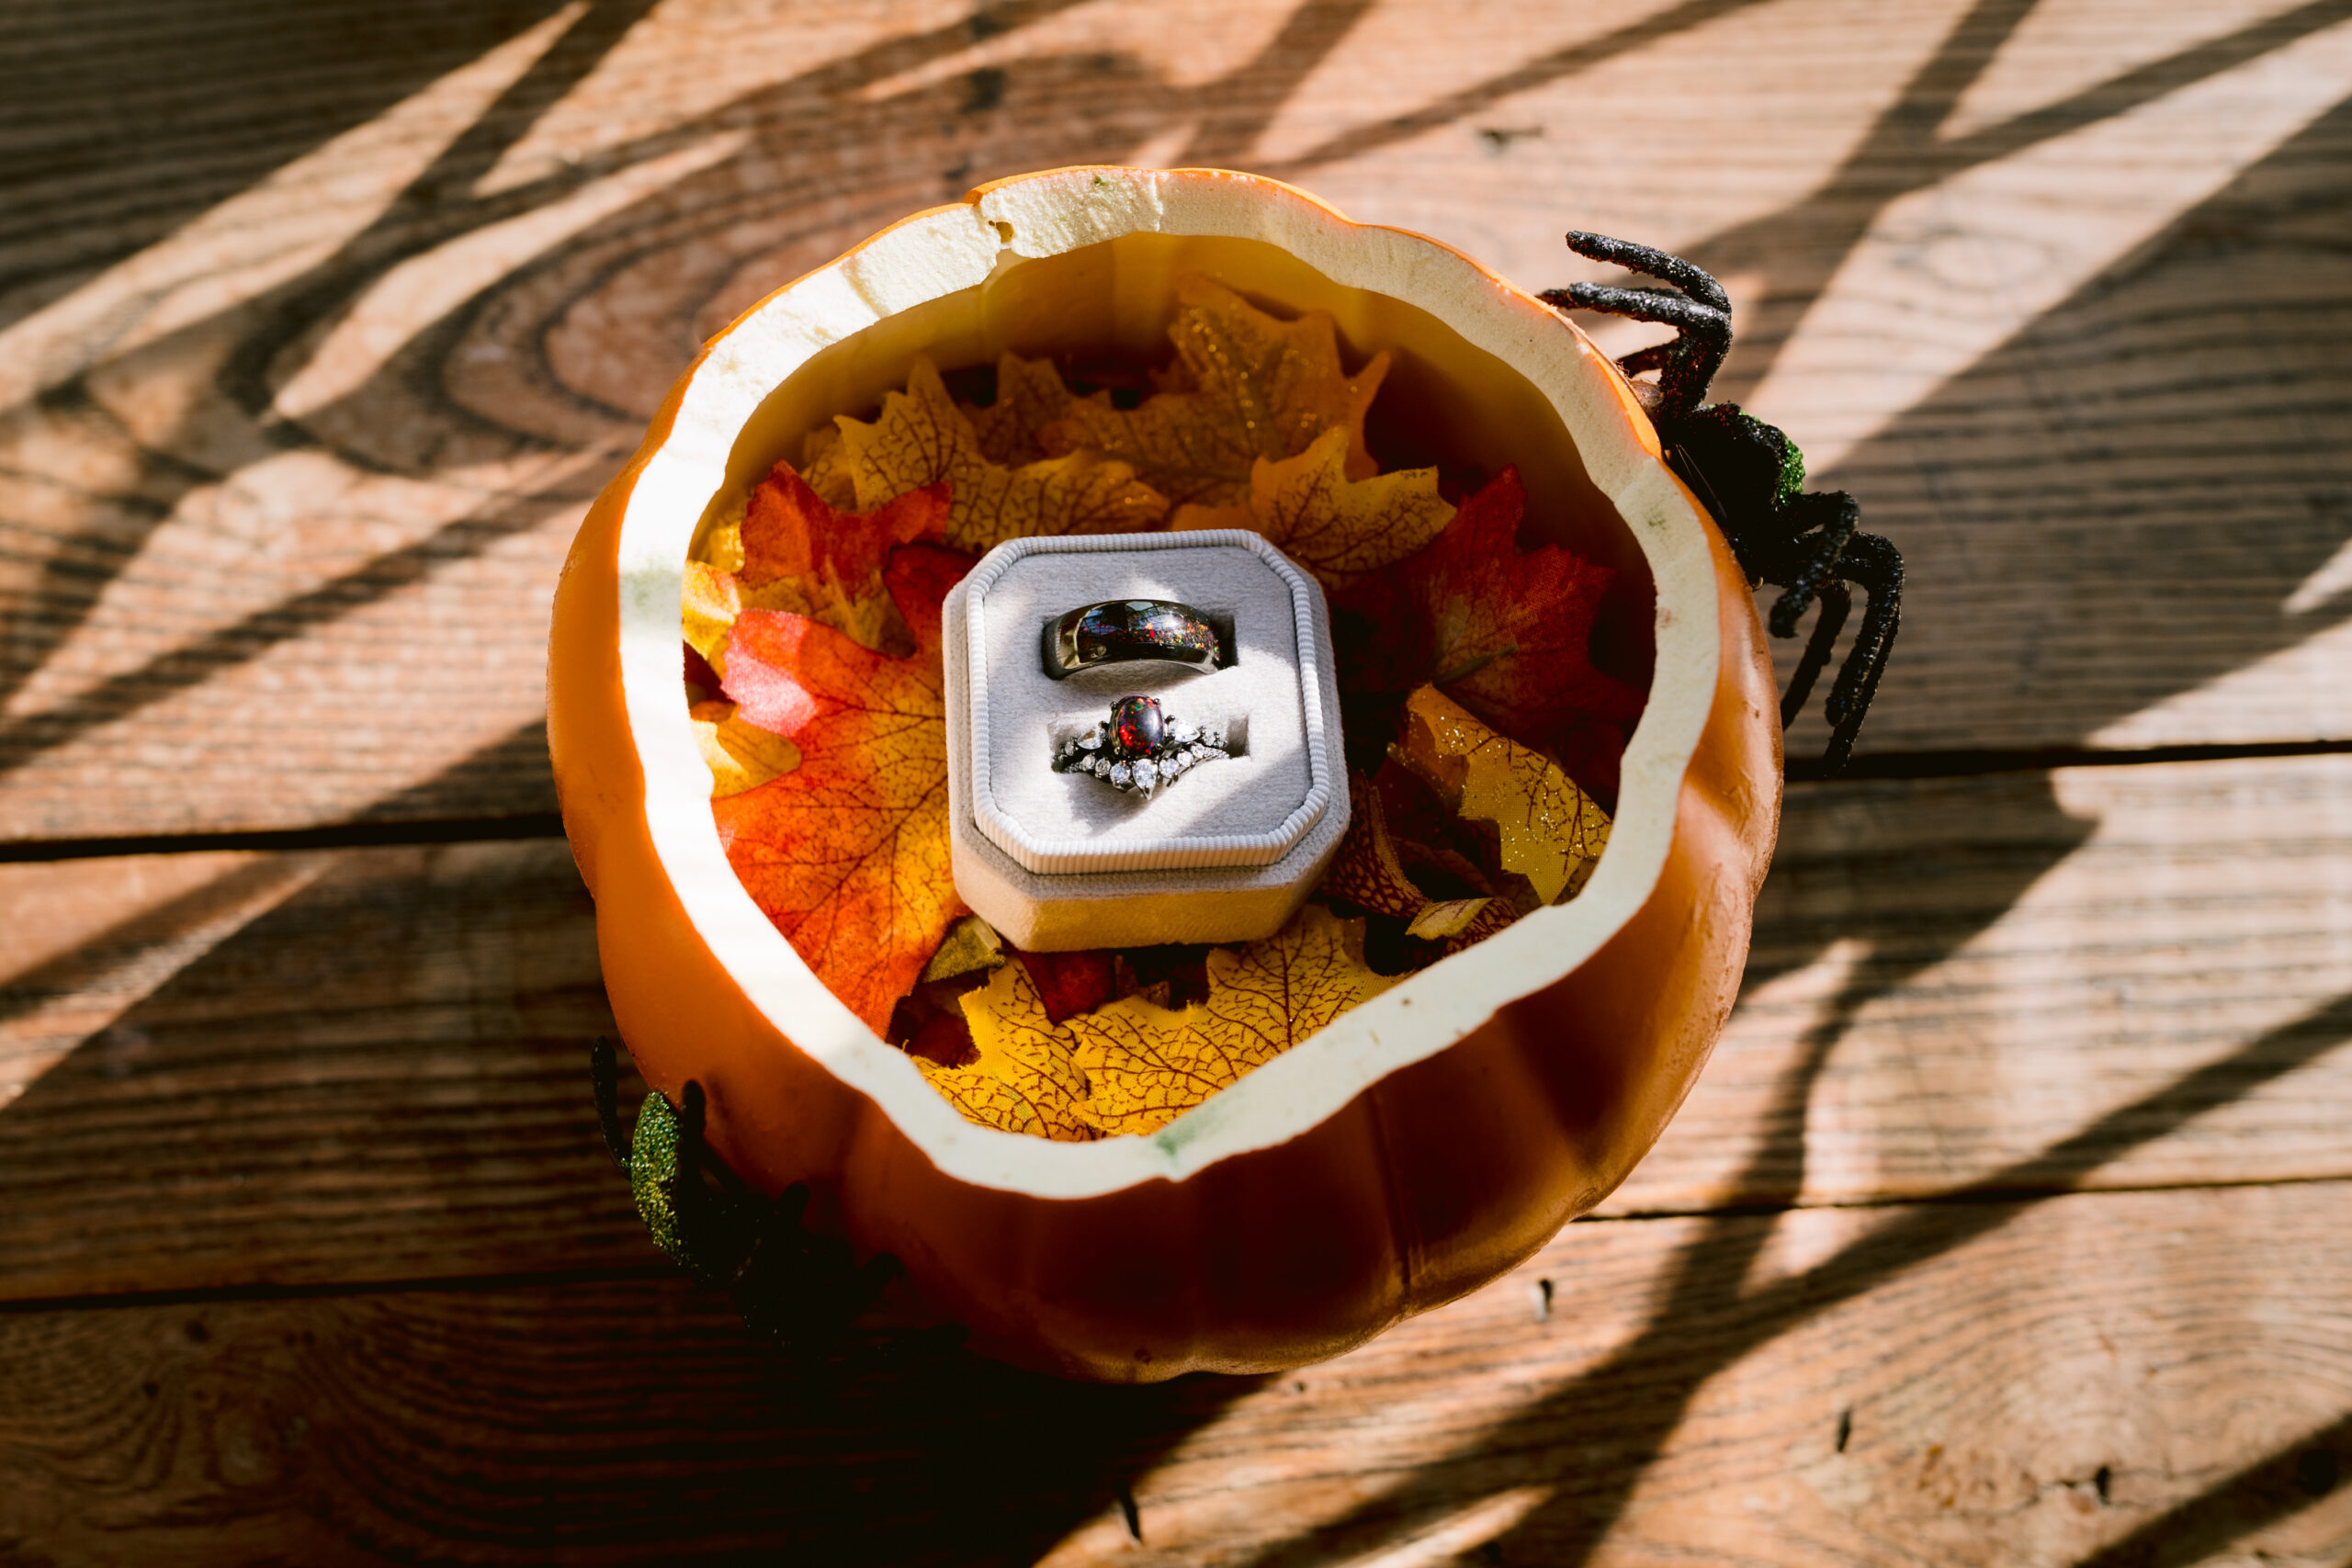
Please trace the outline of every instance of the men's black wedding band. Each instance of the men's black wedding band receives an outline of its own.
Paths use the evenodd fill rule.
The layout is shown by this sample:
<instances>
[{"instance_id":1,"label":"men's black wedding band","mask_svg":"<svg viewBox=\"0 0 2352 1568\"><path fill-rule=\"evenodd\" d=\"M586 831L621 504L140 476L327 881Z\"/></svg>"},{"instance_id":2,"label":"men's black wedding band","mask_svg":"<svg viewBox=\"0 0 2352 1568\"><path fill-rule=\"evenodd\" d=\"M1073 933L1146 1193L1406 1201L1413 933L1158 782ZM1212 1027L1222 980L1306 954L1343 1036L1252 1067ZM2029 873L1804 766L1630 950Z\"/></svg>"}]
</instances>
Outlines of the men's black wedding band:
<instances>
[{"instance_id":1,"label":"men's black wedding band","mask_svg":"<svg viewBox=\"0 0 2352 1568\"><path fill-rule=\"evenodd\" d=\"M1057 680L1094 668L1139 661L1169 662L1204 671L1216 671L1222 661L1219 632L1202 613L1182 603L1162 600L1136 599L1103 602L1073 609L1046 624L1045 662L1047 674Z\"/></svg>"}]
</instances>

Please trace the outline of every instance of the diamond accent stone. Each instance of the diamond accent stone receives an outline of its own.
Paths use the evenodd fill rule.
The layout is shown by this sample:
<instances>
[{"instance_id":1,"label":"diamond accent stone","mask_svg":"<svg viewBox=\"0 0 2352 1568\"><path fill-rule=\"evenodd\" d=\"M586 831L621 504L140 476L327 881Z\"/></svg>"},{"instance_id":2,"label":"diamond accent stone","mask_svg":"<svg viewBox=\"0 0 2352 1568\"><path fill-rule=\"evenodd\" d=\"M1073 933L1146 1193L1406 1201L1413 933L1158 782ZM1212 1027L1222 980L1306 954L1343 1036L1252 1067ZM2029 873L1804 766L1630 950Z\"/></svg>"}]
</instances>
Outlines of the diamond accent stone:
<instances>
[{"instance_id":1,"label":"diamond accent stone","mask_svg":"<svg viewBox=\"0 0 2352 1568\"><path fill-rule=\"evenodd\" d=\"M1148 790L1158 782L1159 771L1156 763L1149 758L1136 760L1132 766L1132 775L1137 784Z\"/></svg>"},{"instance_id":2,"label":"diamond accent stone","mask_svg":"<svg viewBox=\"0 0 2352 1568\"><path fill-rule=\"evenodd\" d=\"M1170 739L1180 744L1188 744L1198 739L1199 733L1198 727L1187 722L1177 721L1170 724L1169 728Z\"/></svg>"},{"instance_id":3,"label":"diamond accent stone","mask_svg":"<svg viewBox=\"0 0 2352 1568\"><path fill-rule=\"evenodd\" d=\"M1078 747L1087 750L1096 750L1102 745L1102 734L1099 728L1080 738L1077 742Z\"/></svg>"},{"instance_id":4,"label":"diamond accent stone","mask_svg":"<svg viewBox=\"0 0 2352 1568\"><path fill-rule=\"evenodd\" d=\"M1108 775L1111 783L1116 786L1125 787L1130 784L1133 776L1133 773L1128 763L1123 761L1111 765Z\"/></svg>"},{"instance_id":5,"label":"diamond accent stone","mask_svg":"<svg viewBox=\"0 0 2352 1568\"><path fill-rule=\"evenodd\" d=\"M1108 777L1114 765L1105 757L1095 756L1090 762L1091 771L1100 777Z\"/></svg>"}]
</instances>

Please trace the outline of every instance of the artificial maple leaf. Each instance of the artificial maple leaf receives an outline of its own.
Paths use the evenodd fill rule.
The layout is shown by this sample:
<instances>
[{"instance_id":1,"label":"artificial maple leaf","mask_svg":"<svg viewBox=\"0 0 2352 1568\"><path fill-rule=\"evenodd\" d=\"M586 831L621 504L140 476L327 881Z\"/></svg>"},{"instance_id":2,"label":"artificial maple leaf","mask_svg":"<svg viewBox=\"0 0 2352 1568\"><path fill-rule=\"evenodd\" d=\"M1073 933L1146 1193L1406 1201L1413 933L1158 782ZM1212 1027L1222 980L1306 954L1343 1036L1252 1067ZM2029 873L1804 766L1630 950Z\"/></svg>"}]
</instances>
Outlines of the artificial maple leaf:
<instances>
[{"instance_id":1,"label":"artificial maple leaf","mask_svg":"<svg viewBox=\"0 0 2352 1568\"><path fill-rule=\"evenodd\" d=\"M793 742L744 721L731 702L714 701L696 704L689 711L698 746L714 776L713 799L741 794L798 766L799 751Z\"/></svg>"},{"instance_id":2,"label":"artificial maple leaf","mask_svg":"<svg viewBox=\"0 0 2352 1568\"><path fill-rule=\"evenodd\" d=\"M1404 470L1352 481L1344 471L1350 434L1336 426L1318 436L1301 454L1277 462L1260 457L1253 466L1247 503L1229 507L1188 505L1179 508L1170 525L1179 531L1232 527L1256 531L1307 569L1329 589L1337 590L1416 554L1442 534L1456 512L1439 493L1436 468Z\"/></svg>"},{"instance_id":3,"label":"artificial maple leaf","mask_svg":"<svg viewBox=\"0 0 2352 1568\"><path fill-rule=\"evenodd\" d=\"M1348 830L1318 892L1375 913L1407 920L1405 935L1439 945L1444 953L1453 953L1503 928L1518 918L1520 912L1504 900L1487 894L1435 899L1411 876L1404 858L1408 854L1419 863L1439 867L1449 878L1484 886L1484 877L1454 851L1398 840L1389 822L1381 790L1359 776L1351 780L1351 814Z\"/></svg>"},{"instance_id":4,"label":"artificial maple leaf","mask_svg":"<svg viewBox=\"0 0 2352 1568\"><path fill-rule=\"evenodd\" d=\"M1019 956L1036 988L1046 1015L1057 1024L1074 1014L1093 1009L1113 998L1116 970L1113 953L1102 949L1048 953L1020 953Z\"/></svg>"},{"instance_id":5,"label":"artificial maple leaf","mask_svg":"<svg viewBox=\"0 0 2352 1568\"><path fill-rule=\"evenodd\" d=\"M800 472L810 485L828 503L843 510L854 510L857 504L857 492L850 469L846 449L838 428L830 423L812 431L805 437Z\"/></svg>"},{"instance_id":6,"label":"artificial maple leaf","mask_svg":"<svg viewBox=\"0 0 2352 1568\"><path fill-rule=\"evenodd\" d=\"M1213 949L1207 957L1207 999L1175 1011L1133 995L1069 1020L1062 1029L1076 1040L1075 1059L1090 1088L1084 1111L1091 1123L1109 1134L1152 1132L1397 982L1372 971L1363 962L1363 922L1344 920L1311 903L1273 936L1236 951Z\"/></svg>"},{"instance_id":7,"label":"artificial maple leaf","mask_svg":"<svg viewBox=\"0 0 2352 1568\"><path fill-rule=\"evenodd\" d=\"M1025 964L1016 960L996 970L987 985L966 995L961 1005L979 1060L968 1067L925 1071L925 1076L949 1096L967 1120L1059 1141L1088 1141L1098 1135L1083 1111L1089 1080L1074 1060L1070 1037L1051 1018Z\"/></svg>"},{"instance_id":8,"label":"artificial maple leaf","mask_svg":"<svg viewBox=\"0 0 2352 1568\"><path fill-rule=\"evenodd\" d=\"M1323 894L1372 912L1408 919L1418 916L1430 900L1406 874L1379 795L1363 778L1351 777L1351 806L1349 825L1319 890Z\"/></svg>"},{"instance_id":9,"label":"artificial maple leaf","mask_svg":"<svg viewBox=\"0 0 2352 1568\"><path fill-rule=\"evenodd\" d=\"M907 659L888 659L833 629L790 612L747 610L735 622L727 648L725 689L745 720L794 741L802 755L799 767L748 792L713 802L722 844L748 892L821 980L878 1033L939 945L950 921L967 911L954 891L949 867L944 679L940 653L940 600L971 563L936 546L908 546L892 552L885 582L917 646Z\"/></svg>"},{"instance_id":10,"label":"artificial maple leaf","mask_svg":"<svg viewBox=\"0 0 2352 1568\"><path fill-rule=\"evenodd\" d=\"M935 982L1002 966L1008 961L1004 944L999 933L978 915L967 915L956 921L918 977L923 982Z\"/></svg>"},{"instance_id":11,"label":"artificial maple leaf","mask_svg":"<svg viewBox=\"0 0 2352 1568\"><path fill-rule=\"evenodd\" d=\"M731 619L744 608L792 611L845 633L870 649L902 655L911 644L882 581L883 568L891 549L900 545L941 539L950 507L944 483L917 489L863 513L831 505L788 464L779 463L750 494L741 515L718 525L704 544L705 560L689 562L684 599L686 639L710 660L712 645L722 650Z\"/></svg>"},{"instance_id":12,"label":"artificial maple leaf","mask_svg":"<svg viewBox=\"0 0 2352 1568\"><path fill-rule=\"evenodd\" d=\"M1015 468L1052 457L1040 443L1041 431L1066 415L1078 400L1069 389L1050 359L1025 359L1007 350L997 361L994 401L984 407L966 409L983 457L993 463ZM1099 393L1085 400L1109 408L1108 397Z\"/></svg>"},{"instance_id":13,"label":"artificial maple leaf","mask_svg":"<svg viewBox=\"0 0 2352 1568\"><path fill-rule=\"evenodd\" d=\"M1258 310L1229 288L1193 274L1178 280L1178 309L1169 330L1180 359L1159 379L1162 390L1131 411L1081 401L1041 434L1046 451L1091 449L1132 464L1145 480L1174 502L1228 507L1247 501L1254 462L1295 457L1328 429L1346 431L1346 476L1362 480L1378 472L1362 437L1364 414L1389 367L1385 350L1351 378L1340 368L1333 318L1318 310L1286 322Z\"/></svg>"},{"instance_id":14,"label":"artificial maple leaf","mask_svg":"<svg viewBox=\"0 0 2352 1568\"><path fill-rule=\"evenodd\" d=\"M952 487L945 540L954 548L978 553L1016 536L1135 531L1157 528L1165 520L1168 501L1137 479L1131 466L1081 451L1011 468L987 459L970 419L954 401L931 360L917 356L905 391L887 393L880 416L871 423L839 417L840 450L861 508L871 510L911 491L944 480Z\"/></svg>"},{"instance_id":15,"label":"artificial maple leaf","mask_svg":"<svg viewBox=\"0 0 2352 1568\"><path fill-rule=\"evenodd\" d=\"M1401 747L1403 761L1463 817L1494 822L1499 837L1501 867L1526 878L1540 904L1550 904L1580 888L1606 847L1611 819L1552 760L1492 730L1432 686L1423 686L1406 703L1406 729Z\"/></svg>"},{"instance_id":16,"label":"artificial maple leaf","mask_svg":"<svg viewBox=\"0 0 2352 1568\"><path fill-rule=\"evenodd\" d=\"M702 561L690 560L685 564L682 608L684 639L708 665L713 671L723 676L726 643L742 605L734 573Z\"/></svg>"},{"instance_id":17,"label":"artificial maple leaf","mask_svg":"<svg viewBox=\"0 0 2352 1568\"><path fill-rule=\"evenodd\" d=\"M1340 663L1360 691L1402 692L1426 682L1435 683L1497 728L1529 741L1546 739L1571 715L1616 721L1639 715L1642 694L1592 667L1589 652L1593 621L1615 572L1552 544L1523 554L1516 547L1526 495L1515 468L1508 468L1465 500L1444 529L1425 549L1338 596L1349 634Z\"/></svg>"}]
</instances>

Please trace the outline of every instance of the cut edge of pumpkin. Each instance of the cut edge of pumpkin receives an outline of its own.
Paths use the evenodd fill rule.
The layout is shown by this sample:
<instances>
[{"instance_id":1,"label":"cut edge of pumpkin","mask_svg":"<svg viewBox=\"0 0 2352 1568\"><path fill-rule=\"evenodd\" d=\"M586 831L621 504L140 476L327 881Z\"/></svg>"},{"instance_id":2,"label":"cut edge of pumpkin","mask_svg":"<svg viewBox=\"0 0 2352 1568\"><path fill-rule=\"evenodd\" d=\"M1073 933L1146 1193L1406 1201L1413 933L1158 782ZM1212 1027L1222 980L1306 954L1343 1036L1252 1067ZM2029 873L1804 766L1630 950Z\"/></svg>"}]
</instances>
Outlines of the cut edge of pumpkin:
<instances>
[{"instance_id":1,"label":"cut edge of pumpkin","mask_svg":"<svg viewBox=\"0 0 2352 1568\"><path fill-rule=\"evenodd\" d=\"M1352 222L1311 197L1263 177L1216 170L1136 170L1105 166L1051 171L983 186L959 203L915 214L767 297L711 341L673 395L669 427L651 435L616 535L621 694L644 784L644 821L652 850L700 941L781 1035L875 1105L944 1173L963 1182L1048 1198L1088 1198L1157 1179L1179 1180L1219 1160L1286 1142L1334 1114L1386 1076L1448 1048L1510 1001L1552 985L1597 952L1648 899L1672 844L1681 785L1715 699L1720 657L1715 568L1696 505L1658 457L1657 441L1614 366L1571 323L1449 245L1405 231ZM818 980L742 888L719 843L709 807L712 783L676 681L678 616L685 561L698 525L727 479L735 441L757 406L817 354L899 312L980 284L1008 257L1044 259L1139 232L1262 241L1342 288L1393 297L1422 310L1526 379L1553 406L1592 482L1615 507L1656 582L1655 667L1646 705L1623 755L1620 805L1608 849L1584 891L1409 977L1154 1134L1062 1145L970 1124L924 1081L910 1057L875 1034Z\"/></svg>"}]
</instances>

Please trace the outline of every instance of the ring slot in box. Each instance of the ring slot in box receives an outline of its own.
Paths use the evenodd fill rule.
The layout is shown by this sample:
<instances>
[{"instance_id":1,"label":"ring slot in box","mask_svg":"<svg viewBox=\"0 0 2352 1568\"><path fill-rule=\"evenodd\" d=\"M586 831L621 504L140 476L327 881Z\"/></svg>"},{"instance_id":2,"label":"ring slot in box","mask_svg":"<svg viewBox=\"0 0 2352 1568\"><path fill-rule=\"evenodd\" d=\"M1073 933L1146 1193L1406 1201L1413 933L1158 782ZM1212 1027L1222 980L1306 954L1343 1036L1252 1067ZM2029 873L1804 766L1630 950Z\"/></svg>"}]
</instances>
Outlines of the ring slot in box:
<instances>
[{"instance_id":1,"label":"ring slot in box","mask_svg":"<svg viewBox=\"0 0 2352 1568\"><path fill-rule=\"evenodd\" d=\"M1241 530L1023 538L998 547L949 596L944 608L952 860L963 899L1019 947L1040 951L1258 940L1280 928L1320 879L1346 829L1349 803L1327 607L1314 581L1260 536ZM1176 600L1230 627L1230 660L1207 673L1168 662L1122 662L1052 678L1039 654L1043 628L1071 607L1118 598ZM1150 794L1121 791L1091 773L1056 770L1056 750L1104 719L1116 701L1132 694L1156 696L1170 720L1226 729L1233 755L1195 766Z\"/></svg>"}]
</instances>

